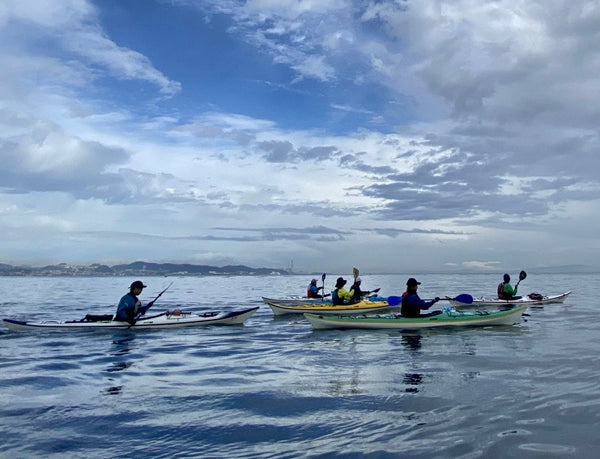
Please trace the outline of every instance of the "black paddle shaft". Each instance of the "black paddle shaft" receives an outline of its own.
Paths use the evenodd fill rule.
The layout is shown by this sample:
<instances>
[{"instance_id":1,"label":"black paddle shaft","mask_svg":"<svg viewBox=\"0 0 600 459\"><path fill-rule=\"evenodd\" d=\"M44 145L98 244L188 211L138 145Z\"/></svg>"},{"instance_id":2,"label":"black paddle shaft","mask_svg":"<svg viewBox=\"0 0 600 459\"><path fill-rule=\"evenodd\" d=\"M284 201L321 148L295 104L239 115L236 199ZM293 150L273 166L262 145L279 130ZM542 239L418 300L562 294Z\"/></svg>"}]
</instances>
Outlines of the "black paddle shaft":
<instances>
[{"instance_id":1,"label":"black paddle shaft","mask_svg":"<svg viewBox=\"0 0 600 459\"><path fill-rule=\"evenodd\" d=\"M173 282L173 281L163 290L151 301L143 308L143 310L142 314L146 314L145 313L150 307L152 307L156 300L161 297L163 293L164 293L172 286Z\"/></svg>"}]
</instances>

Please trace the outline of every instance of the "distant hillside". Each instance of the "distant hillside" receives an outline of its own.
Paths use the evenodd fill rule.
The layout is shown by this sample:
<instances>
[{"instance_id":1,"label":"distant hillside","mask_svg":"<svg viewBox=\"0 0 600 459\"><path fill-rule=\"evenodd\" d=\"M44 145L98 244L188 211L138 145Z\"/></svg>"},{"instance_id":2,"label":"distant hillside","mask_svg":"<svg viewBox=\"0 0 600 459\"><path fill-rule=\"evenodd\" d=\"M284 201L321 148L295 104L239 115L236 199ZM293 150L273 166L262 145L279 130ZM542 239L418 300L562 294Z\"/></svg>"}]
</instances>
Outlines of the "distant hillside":
<instances>
[{"instance_id":1,"label":"distant hillside","mask_svg":"<svg viewBox=\"0 0 600 459\"><path fill-rule=\"evenodd\" d=\"M92 264L87 266L71 265L63 263L41 267L15 266L8 264L0 264L0 276L169 276L173 275L184 276L241 275L285 275L289 274L286 270L267 268L254 268L241 265L230 265L221 267L205 265L163 263L153 263L141 261L137 261L132 263L109 266L101 264Z\"/></svg>"}]
</instances>

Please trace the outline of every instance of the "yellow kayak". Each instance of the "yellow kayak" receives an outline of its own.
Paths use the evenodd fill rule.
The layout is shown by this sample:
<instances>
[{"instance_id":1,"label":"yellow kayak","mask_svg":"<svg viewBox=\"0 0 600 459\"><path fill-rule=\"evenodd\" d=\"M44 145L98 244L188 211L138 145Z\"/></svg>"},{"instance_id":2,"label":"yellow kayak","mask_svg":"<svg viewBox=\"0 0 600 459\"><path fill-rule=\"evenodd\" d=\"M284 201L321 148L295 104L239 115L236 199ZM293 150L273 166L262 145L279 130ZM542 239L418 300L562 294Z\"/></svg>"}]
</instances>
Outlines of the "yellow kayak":
<instances>
[{"instance_id":1,"label":"yellow kayak","mask_svg":"<svg viewBox=\"0 0 600 459\"><path fill-rule=\"evenodd\" d=\"M387 301L373 301L365 300L352 304L334 305L330 302L308 302L301 304L287 304L278 302L274 299L269 301L265 301L273 311L274 315L301 314L307 313L330 314L345 315L373 313L379 312L392 308Z\"/></svg>"}]
</instances>

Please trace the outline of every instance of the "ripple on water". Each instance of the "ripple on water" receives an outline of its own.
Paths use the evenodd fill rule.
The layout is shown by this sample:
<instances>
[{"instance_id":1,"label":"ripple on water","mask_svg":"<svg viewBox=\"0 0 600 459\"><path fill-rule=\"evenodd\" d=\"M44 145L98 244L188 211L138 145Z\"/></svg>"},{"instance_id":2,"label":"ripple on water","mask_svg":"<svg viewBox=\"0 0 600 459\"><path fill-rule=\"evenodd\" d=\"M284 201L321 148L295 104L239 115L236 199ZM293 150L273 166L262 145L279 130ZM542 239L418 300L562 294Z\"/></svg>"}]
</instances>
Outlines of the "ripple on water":
<instances>
[{"instance_id":1,"label":"ripple on water","mask_svg":"<svg viewBox=\"0 0 600 459\"><path fill-rule=\"evenodd\" d=\"M313 331L303 317L274 318L270 310L262 308L242 327L203 327L195 329L131 331L125 330L66 334L9 332L1 334L0 411L3 435L0 454L9 457L219 457L357 457L512 457L535 458L549 456L595 457L600 446L597 430L600 401L596 305L591 299L600 286L596 278L537 276L541 281L534 289L552 293L559 284L585 292L565 304L529 311L528 321L515 327L410 332L370 331ZM40 318L73 318L95 309L81 304L82 293L99 299L94 312L106 312L105 304L121 296L125 279L98 279L90 286L89 280L63 279L64 296L53 279L37 279L33 298L13 279L1 285L8 296L17 295L19 300L7 299L6 316L26 316L31 309ZM255 303L257 297L306 288L304 276L222 278L217 276L208 282L197 278L178 278L169 293L173 299L162 306L191 305L198 310L236 308ZM428 275L427 288L457 294L464 290L477 296L486 292L476 289L497 285L496 275ZM373 276L372 283L392 291L399 284L397 276ZM224 298L224 292L230 292L235 281L235 298ZM147 285L167 285L159 277ZM53 292L51 305L44 302L48 291ZM197 298L200 284L204 306ZM537 280L531 272L528 285Z\"/></svg>"}]
</instances>

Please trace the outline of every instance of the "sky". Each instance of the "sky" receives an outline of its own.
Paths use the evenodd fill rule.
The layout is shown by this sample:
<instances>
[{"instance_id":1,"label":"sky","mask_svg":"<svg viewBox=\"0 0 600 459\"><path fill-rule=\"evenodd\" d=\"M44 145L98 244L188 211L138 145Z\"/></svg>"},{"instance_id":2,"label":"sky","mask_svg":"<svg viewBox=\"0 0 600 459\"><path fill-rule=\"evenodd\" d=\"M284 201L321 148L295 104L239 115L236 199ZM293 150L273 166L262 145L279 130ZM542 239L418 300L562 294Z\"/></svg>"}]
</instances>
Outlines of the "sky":
<instances>
[{"instance_id":1,"label":"sky","mask_svg":"<svg viewBox=\"0 0 600 459\"><path fill-rule=\"evenodd\" d=\"M512 272L570 265L600 266L600 141L600 2L579 0L193 0L1 0L0 5L0 263L39 265L58 263L110 265L138 261L290 268L297 272L351 272L353 265L372 273L461 272Z\"/></svg>"}]
</instances>

